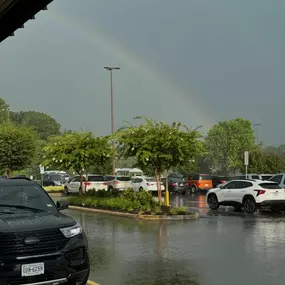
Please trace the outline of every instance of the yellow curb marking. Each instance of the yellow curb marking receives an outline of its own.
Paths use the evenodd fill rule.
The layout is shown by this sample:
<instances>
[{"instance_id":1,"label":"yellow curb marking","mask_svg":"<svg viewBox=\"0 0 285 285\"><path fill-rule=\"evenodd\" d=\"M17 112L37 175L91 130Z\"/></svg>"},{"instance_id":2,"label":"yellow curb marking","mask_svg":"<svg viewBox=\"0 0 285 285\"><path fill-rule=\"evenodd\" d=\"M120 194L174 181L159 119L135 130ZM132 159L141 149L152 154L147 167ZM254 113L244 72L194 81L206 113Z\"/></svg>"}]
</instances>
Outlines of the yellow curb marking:
<instances>
[{"instance_id":1,"label":"yellow curb marking","mask_svg":"<svg viewBox=\"0 0 285 285\"><path fill-rule=\"evenodd\" d=\"M88 279L88 284L93 285L101 285L93 281L89 280Z\"/></svg>"}]
</instances>

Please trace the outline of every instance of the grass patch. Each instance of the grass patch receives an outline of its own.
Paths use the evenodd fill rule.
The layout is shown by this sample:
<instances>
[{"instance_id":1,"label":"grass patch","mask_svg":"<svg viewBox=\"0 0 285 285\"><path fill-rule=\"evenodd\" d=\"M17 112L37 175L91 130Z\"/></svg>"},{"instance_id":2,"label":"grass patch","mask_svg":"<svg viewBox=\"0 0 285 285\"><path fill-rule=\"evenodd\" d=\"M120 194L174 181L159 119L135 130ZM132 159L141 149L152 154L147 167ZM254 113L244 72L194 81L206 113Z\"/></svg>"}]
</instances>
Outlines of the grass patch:
<instances>
[{"instance_id":1,"label":"grass patch","mask_svg":"<svg viewBox=\"0 0 285 285\"><path fill-rule=\"evenodd\" d=\"M64 190L64 186L46 186L48 187L43 187L45 191L50 192L60 192Z\"/></svg>"},{"instance_id":2,"label":"grass patch","mask_svg":"<svg viewBox=\"0 0 285 285\"><path fill-rule=\"evenodd\" d=\"M181 208L168 207L160 206L159 202L154 200L152 194L144 190L137 192L132 191L134 190L127 190L120 193L114 193L107 191L90 191L83 196L74 196L68 198L70 205L77 206L107 210L129 213L147 215L185 215L190 214L187 208Z\"/></svg>"}]
</instances>

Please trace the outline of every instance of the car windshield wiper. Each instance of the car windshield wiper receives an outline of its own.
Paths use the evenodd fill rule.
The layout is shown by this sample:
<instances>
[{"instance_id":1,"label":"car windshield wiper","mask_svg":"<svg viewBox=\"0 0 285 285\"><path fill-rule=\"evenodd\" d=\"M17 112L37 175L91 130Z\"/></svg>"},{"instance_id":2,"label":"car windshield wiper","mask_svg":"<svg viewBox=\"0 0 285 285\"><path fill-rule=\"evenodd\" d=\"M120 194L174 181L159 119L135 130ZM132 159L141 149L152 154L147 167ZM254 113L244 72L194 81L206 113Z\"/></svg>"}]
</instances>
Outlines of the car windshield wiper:
<instances>
[{"instance_id":1,"label":"car windshield wiper","mask_svg":"<svg viewBox=\"0 0 285 285\"><path fill-rule=\"evenodd\" d=\"M22 205L5 204L0 204L0 207L14 208L19 209L28 210L36 212L44 212L44 210L32 207L30 207Z\"/></svg>"}]
</instances>

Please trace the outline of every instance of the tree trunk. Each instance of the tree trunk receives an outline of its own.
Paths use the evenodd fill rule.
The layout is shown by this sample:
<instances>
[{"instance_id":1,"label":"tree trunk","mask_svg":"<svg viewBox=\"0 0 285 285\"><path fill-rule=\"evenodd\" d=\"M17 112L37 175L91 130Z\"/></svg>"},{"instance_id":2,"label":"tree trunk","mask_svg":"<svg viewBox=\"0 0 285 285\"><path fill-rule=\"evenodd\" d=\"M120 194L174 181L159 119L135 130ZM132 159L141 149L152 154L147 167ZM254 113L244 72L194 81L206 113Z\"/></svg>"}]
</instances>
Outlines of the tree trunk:
<instances>
[{"instance_id":1,"label":"tree trunk","mask_svg":"<svg viewBox=\"0 0 285 285\"><path fill-rule=\"evenodd\" d=\"M83 187L84 191L83 189L83 194L87 193L86 192L87 183L84 184L86 185ZM87 169L85 173L86 177L86 182L88 181L88 173Z\"/></svg>"},{"instance_id":2,"label":"tree trunk","mask_svg":"<svg viewBox=\"0 0 285 285\"><path fill-rule=\"evenodd\" d=\"M12 178L13 172L11 168L8 168L7 171L7 176L10 180Z\"/></svg>"},{"instance_id":3,"label":"tree trunk","mask_svg":"<svg viewBox=\"0 0 285 285\"><path fill-rule=\"evenodd\" d=\"M160 204L162 204L162 200L161 189L161 179L160 174L156 168L155 170L155 175L157 184L158 196L158 197Z\"/></svg>"},{"instance_id":4,"label":"tree trunk","mask_svg":"<svg viewBox=\"0 0 285 285\"><path fill-rule=\"evenodd\" d=\"M83 175L82 174L84 173L80 172L80 182L79 195L81 196L83 193L83 176L82 178Z\"/></svg>"}]
</instances>

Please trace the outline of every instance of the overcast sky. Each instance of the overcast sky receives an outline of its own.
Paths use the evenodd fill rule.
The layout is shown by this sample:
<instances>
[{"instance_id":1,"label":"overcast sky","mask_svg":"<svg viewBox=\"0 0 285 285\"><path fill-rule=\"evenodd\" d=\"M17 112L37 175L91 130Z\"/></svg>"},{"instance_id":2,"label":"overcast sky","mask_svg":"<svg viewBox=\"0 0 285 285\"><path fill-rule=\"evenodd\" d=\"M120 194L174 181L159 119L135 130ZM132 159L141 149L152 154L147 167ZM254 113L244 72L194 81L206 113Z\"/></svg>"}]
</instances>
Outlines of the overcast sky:
<instances>
[{"instance_id":1,"label":"overcast sky","mask_svg":"<svg viewBox=\"0 0 285 285\"><path fill-rule=\"evenodd\" d=\"M106 65L120 66L122 70L114 72L115 122L116 128L122 126L125 120L132 120L133 116L144 115L168 122L180 121L193 128L203 124L203 133L218 121L241 117L263 125L259 128L259 137L266 144L278 145L285 142L284 120L285 114L285 106L284 17L285 4L284 0L139 0L56 0L48 6L48 11L42 11L22 29L16 31L15 37L10 37L0 44L0 59L1 97L7 100L13 110L34 110L48 113L58 120L63 128L92 130L96 135L104 135L110 132L110 84L108 72L102 68Z\"/></svg>"}]
</instances>

